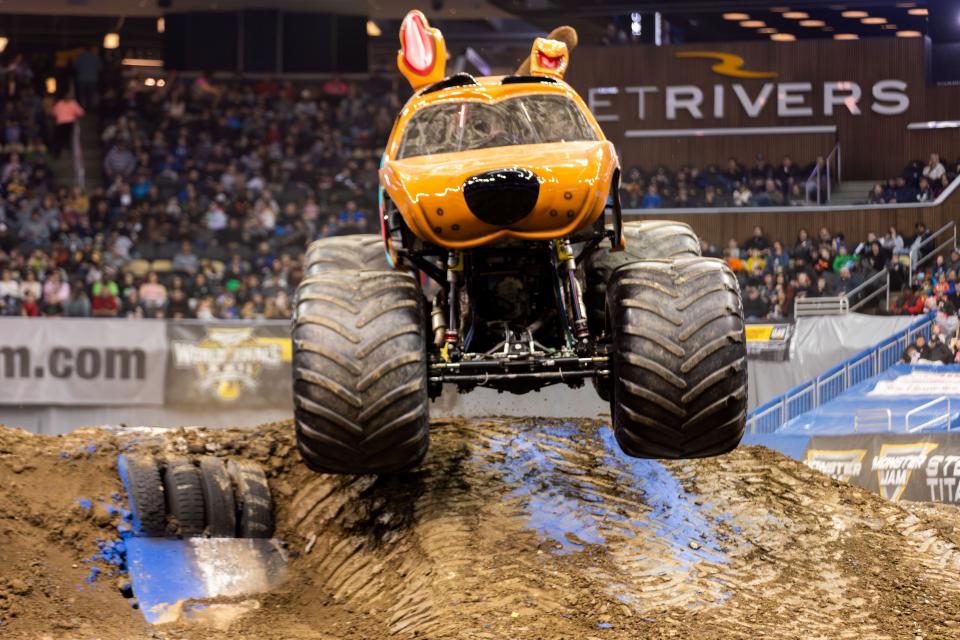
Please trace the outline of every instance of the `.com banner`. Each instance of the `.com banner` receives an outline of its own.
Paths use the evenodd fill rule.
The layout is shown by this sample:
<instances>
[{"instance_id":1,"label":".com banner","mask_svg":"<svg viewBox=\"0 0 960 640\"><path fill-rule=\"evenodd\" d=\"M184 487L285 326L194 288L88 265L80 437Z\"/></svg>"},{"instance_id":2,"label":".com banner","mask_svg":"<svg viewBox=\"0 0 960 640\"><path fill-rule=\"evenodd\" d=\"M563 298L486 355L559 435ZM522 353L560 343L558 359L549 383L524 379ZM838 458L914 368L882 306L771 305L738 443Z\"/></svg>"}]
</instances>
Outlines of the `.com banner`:
<instances>
[{"instance_id":1,"label":".com banner","mask_svg":"<svg viewBox=\"0 0 960 640\"><path fill-rule=\"evenodd\" d=\"M235 322L170 321L167 326L169 355L166 384L166 402L172 406L190 405L270 408L286 408L291 406L291 346L289 322Z\"/></svg>"},{"instance_id":2,"label":".com banner","mask_svg":"<svg viewBox=\"0 0 960 640\"><path fill-rule=\"evenodd\" d=\"M163 404L167 353L166 327L163 321L139 320L2 318L0 322L0 404L9 405L137 405Z\"/></svg>"}]
</instances>

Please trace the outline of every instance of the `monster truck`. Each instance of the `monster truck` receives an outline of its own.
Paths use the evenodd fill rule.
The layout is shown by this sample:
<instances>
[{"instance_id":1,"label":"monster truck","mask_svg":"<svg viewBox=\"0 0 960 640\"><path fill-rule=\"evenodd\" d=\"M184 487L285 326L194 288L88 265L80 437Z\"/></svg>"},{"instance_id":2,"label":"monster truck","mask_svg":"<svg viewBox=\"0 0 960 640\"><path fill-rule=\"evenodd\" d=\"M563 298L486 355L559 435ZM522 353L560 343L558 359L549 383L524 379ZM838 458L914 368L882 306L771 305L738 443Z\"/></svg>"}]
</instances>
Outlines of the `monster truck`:
<instances>
[{"instance_id":1,"label":"monster truck","mask_svg":"<svg viewBox=\"0 0 960 640\"><path fill-rule=\"evenodd\" d=\"M589 380L610 404L614 434L625 454L638 457L673 458L714 456L732 450L743 436L746 408L746 368L744 326L737 279L722 261L700 257L699 241L687 225L665 221L623 222L619 200L619 166L615 150L580 97L563 79L576 36L568 26L536 41L520 75L475 78L465 73L445 76L446 56L442 35L416 10L402 21L398 67L416 91L399 115L387 143L380 170L380 234L322 238L307 248L305 277L296 293L293 323L293 380L298 447L307 466L330 473L390 473L417 466L428 448L429 401L447 384L464 393L479 386L520 394L557 384L579 387Z\"/></svg>"}]
</instances>

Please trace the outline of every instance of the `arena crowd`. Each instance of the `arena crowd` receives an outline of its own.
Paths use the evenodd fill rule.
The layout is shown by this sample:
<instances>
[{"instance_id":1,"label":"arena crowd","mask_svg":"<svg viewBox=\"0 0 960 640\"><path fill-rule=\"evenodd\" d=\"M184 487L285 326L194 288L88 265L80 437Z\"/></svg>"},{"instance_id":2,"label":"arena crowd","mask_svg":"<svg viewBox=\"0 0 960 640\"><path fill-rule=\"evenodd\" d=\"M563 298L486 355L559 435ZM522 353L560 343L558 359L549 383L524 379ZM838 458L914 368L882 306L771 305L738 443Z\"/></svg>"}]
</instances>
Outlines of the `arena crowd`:
<instances>
[{"instance_id":1,"label":"arena crowd","mask_svg":"<svg viewBox=\"0 0 960 640\"><path fill-rule=\"evenodd\" d=\"M303 276L302 253L310 239L341 234L376 231L377 162L405 90L396 80L373 75L360 82L335 77L311 86L273 79L216 81L204 74L189 81L171 77L163 90L113 82L99 92L89 90L98 68L88 56L85 69L77 69L84 105L65 95L55 101L41 96L23 59L6 70L0 167L0 315L32 316L289 319L291 296ZM743 242L733 238L722 249L704 242L703 254L724 258L742 281L746 314L751 319L790 318L795 298L847 294L878 270L889 269L895 289L905 291L886 312L916 314L947 302L960 308L955 285L960 256L942 257L908 283L903 260L930 232L920 223L906 238L896 228L855 240L822 228L814 237L802 228L793 242L769 239L759 227ZM628 170L621 194L625 208L801 204L811 167L799 168L786 156L775 168L758 155L750 168L731 158L726 167ZM64 144L55 140L63 114L79 120L85 112L99 115L104 181L86 190L56 181L50 165ZM897 186L942 184L955 174L935 154L925 166L915 163L883 193L886 202L917 197Z\"/></svg>"}]
</instances>

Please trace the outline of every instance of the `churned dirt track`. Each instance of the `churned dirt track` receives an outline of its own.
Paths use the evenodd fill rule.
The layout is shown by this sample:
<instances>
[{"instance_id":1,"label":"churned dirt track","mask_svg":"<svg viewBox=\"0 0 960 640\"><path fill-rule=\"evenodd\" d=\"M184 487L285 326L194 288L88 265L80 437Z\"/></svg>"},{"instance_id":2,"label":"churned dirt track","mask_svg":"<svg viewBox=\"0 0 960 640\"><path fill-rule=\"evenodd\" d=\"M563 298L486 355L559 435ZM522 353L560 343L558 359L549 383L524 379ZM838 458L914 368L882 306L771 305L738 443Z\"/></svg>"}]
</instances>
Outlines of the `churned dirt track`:
<instances>
[{"instance_id":1,"label":"churned dirt track","mask_svg":"<svg viewBox=\"0 0 960 640\"><path fill-rule=\"evenodd\" d=\"M960 532L956 509L924 505L896 505L830 479L766 449L747 447L717 459L660 463L624 458L603 422L493 419L484 421L434 421L430 454L420 470L392 477L341 477L314 475L299 464L289 423L241 431L176 430L160 436L90 430L55 439L0 428L0 638L270 638L344 640L392 638L518 639L755 638L960 638ZM267 467L278 510L278 533L290 545L291 579L280 590L258 597L262 607L237 621L227 632L195 626L148 627L107 577L85 584L90 566L82 562L117 522L96 503L90 511L76 505L77 497L106 496L120 489L114 466L117 452L128 449L245 456Z\"/></svg>"}]
</instances>

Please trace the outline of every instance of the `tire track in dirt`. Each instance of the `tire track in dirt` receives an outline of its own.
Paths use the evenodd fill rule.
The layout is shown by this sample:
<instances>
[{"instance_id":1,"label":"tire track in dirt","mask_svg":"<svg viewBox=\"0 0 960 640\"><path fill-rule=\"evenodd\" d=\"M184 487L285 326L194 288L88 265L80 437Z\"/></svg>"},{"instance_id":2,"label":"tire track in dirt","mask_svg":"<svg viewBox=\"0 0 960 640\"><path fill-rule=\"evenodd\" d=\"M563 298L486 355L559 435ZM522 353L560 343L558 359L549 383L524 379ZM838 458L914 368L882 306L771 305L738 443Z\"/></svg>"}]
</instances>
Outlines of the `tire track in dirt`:
<instances>
[{"instance_id":1,"label":"tire track in dirt","mask_svg":"<svg viewBox=\"0 0 960 640\"><path fill-rule=\"evenodd\" d=\"M575 637L635 637L640 631L654 637L815 637L900 638L905 633L943 631L940 620L960 617L954 602L960 573L956 546L923 520L895 505L832 481L776 454L749 447L715 460L661 463L623 457L606 425L586 421L505 420L433 422L431 452L421 469L400 478L345 482L343 489L328 487L345 481L330 477L314 479L341 509L326 521L301 520L297 532L322 539L300 565L307 572L322 543L328 551L314 575L313 587L332 590L337 601L383 617L391 636L440 638ZM882 576L898 570L911 589L884 588ZM328 577L327 565L344 566L351 579L339 582ZM918 613L916 623L894 611L903 599ZM293 505L310 505L314 489L306 489L293 498ZM342 529L354 531L354 537L339 537ZM921 596L935 604L914 603Z\"/></svg>"},{"instance_id":2,"label":"tire track in dirt","mask_svg":"<svg viewBox=\"0 0 960 640\"><path fill-rule=\"evenodd\" d=\"M73 509L64 534L37 535L54 527L77 498L73 485L89 496L116 490L116 452L139 448L160 455L210 454L256 460L266 468L277 505L278 534L290 544L290 582L261 598L262 606L233 624L228 636L261 640L499 639L774 638L960 638L960 511L946 506L895 504L831 479L768 450L748 446L716 459L663 462L630 459L621 454L606 424L594 421L488 419L433 421L431 451L419 469L399 475L344 477L312 474L298 461L290 423L227 431L193 429L126 435L93 430L56 440L0 430L0 483L16 489L0 498L0 569L0 604L22 612L0 635L36 638L66 617L74 627L52 637L91 638L220 639L225 632L185 625L148 629L107 585L90 585L88 595L65 601L46 594L73 592L84 571L75 567L104 525ZM70 478L55 494L48 492L51 478ZM48 544L56 545L45 565L38 564Z\"/></svg>"}]
</instances>

